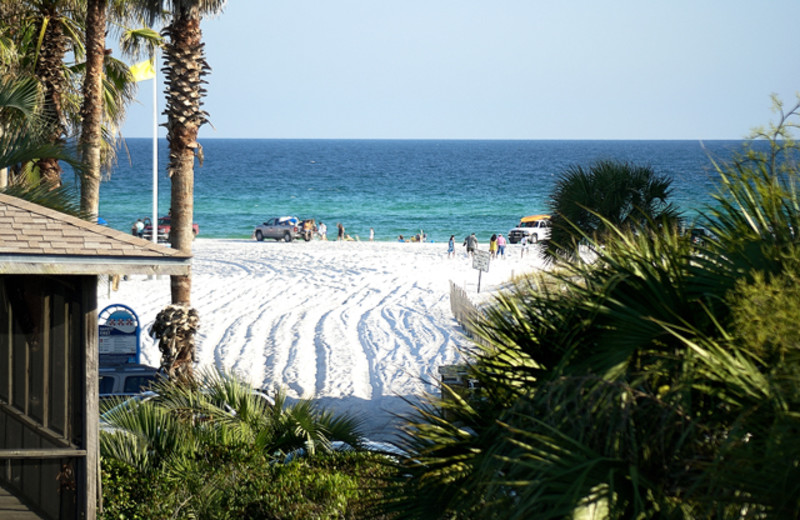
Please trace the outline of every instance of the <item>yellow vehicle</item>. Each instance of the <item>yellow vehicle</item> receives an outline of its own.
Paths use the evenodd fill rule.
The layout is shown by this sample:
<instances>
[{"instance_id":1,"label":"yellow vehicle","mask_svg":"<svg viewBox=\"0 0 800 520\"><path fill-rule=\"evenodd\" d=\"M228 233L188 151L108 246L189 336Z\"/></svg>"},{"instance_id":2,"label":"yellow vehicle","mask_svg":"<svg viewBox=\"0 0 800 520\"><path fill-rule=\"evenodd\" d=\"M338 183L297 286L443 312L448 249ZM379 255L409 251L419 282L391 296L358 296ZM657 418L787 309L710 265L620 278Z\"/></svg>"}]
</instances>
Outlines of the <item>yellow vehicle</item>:
<instances>
[{"instance_id":1,"label":"yellow vehicle","mask_svg":"<svg viewBox=\"0 0 800 520\"><path fill-rule=\"evenodd\" d=\"M517 227L513 228L508 234L508 239L510 243L515 244L521 241L523 237L526 237L528 243L536 243L540 240L546 240L550 238L551 224L550 215L542 214L523 217L520 221Z\"/></svg>"}]
</instances>

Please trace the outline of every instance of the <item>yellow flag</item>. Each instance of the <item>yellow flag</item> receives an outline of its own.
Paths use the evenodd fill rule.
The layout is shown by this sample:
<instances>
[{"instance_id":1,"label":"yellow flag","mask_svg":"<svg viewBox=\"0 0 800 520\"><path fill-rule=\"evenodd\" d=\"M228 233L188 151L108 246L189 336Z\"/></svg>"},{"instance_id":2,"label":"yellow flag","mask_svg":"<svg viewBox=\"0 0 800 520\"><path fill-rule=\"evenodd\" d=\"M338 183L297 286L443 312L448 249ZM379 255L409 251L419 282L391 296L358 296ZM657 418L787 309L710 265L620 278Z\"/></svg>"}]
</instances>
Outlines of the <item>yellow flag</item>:
<instances>
[{"instance_id":1,"label":"yellow flag","mask_svg":"<svg viewBox=\"0 0 800 520\"><path fill-rule=\"evenodd\" d=\"M130 66L130 70L135 82L145 81L154 78L156 72L152 58L138 63Z\"/></svg>"}]
</instances>

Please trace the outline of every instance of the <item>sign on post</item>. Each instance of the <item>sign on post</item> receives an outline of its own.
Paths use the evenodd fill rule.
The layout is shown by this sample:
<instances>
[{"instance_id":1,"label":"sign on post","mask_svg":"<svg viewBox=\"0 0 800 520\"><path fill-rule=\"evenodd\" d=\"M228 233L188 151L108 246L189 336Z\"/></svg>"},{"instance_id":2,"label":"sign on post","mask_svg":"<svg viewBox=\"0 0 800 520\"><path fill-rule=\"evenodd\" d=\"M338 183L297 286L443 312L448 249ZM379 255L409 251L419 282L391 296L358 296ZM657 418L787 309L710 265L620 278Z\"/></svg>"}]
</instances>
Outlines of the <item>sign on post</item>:
<instances>
[{"instance_id":1,"label":"sign on post","mask_svg":"<svg viewBox=\"0 0 800 520\"><path fill-rule=\"evenodd\" d=\"M476 250L473 254L473 268L479 270L479 275L477 292L479 293L480 291L481 278L482 272L489 272L490 256L489 251L484 251Z\"/></svg>"},{"instance_id":2,"label":"sign on post","mask_svg":"<svg viewBox=\"0 0 800 520\"><path fill-rule=\"evenodd\" d=\"M131 363L139 363L141 351L140 344L140 324L137 314L130 308L121 304L112 304L103 309L98 316L99 331L98 338L99 362L100 366L112 366Z\"/></svg>"},{"instance_id":3,"label":"sign on post","mask_svg":"<svg viewBox=\"0 0 800 520\"><path fill-rule=\"evenodd\" d=\"M476 250L473 256L473 268L485 272L489 271L490 258L490 254L488 251L484 251Z\"/></svg>"}]
</instances>

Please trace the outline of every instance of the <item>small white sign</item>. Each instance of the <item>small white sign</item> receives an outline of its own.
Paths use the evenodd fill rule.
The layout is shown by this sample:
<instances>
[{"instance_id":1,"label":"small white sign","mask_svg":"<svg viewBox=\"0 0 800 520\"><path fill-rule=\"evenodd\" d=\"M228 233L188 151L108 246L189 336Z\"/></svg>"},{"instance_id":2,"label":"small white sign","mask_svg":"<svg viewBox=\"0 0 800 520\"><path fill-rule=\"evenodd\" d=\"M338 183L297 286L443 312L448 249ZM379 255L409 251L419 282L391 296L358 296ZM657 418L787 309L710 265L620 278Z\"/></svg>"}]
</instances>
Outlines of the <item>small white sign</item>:
<instances>
[{"instance_id":1,"label":"small white sign","mask_svg":"<svg viewBox=\"0 0 800 520\"><path fill-rule=\"evenodd\" d=\"M490 258L490 254L488 251L484 251L476 250L473 255L473 268L485 272L489 271Z\"/></svg>"}]
</instances>

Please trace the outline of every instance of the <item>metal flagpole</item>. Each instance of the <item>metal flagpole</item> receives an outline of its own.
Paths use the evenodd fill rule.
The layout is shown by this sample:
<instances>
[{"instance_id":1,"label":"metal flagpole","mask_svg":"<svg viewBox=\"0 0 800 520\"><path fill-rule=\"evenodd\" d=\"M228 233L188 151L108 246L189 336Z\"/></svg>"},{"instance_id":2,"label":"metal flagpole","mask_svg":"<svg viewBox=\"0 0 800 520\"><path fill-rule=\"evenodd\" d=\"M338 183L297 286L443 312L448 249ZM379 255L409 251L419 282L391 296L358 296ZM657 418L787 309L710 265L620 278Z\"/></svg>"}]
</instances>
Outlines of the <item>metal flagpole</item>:
<instances>
[{"instance_id":1,"label":"metal flagpole","mask_svg":"<svg viewBox=\"0 0 800 520\"><path fill-rule=\"evenodd\" d=\"M157 245L158 237L158 149L157 102L157 68L156 66L157 50L155 50L152 55L154 73L153 82L153 124L152 163L153 188L152 213L151 227L152 231L152 242Z\"/></svg>"}]
</instances>

